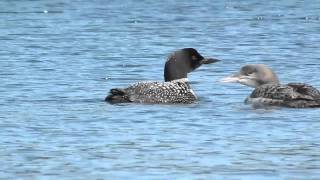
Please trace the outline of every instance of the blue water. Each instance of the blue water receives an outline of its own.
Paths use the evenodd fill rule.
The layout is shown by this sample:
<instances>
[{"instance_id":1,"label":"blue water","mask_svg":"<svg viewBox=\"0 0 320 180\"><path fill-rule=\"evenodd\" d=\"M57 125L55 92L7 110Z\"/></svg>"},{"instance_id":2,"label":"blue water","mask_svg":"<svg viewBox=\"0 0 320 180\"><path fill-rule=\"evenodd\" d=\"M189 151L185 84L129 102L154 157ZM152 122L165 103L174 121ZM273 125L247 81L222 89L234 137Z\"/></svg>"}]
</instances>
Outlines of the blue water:
<instances>
[{"instance_id":1,"label":"blue water","mask_svg":"<svg viewBox=\"0 0 320 180\"><path fill-rule=\"evenodd\" d=\"M320 179L320 109L293 109L283 108L255 109L242 103L253 89L237 84L220 84L220 79L237 71L241 65L252 63L264 63L273 68L283 83L296 82L307 82L320 89L320 1L292 1L262 2L258 0L246 1L176 1L172 0L156 1L113 1L15 0L1 0L0 5L0 108L0 179L64 178L81 179L122 179L126 178L151 179ZM201 67L189 76L192 87L200 99L197 103L189 105L145 105L133 104L111 105L103 101L109 89L115 87L123 87L135 82L145 80L163 80L163 66L168 54L183 47L195 47L202 55L220 58L221 62Z\"/></svg>"}]
</instances>

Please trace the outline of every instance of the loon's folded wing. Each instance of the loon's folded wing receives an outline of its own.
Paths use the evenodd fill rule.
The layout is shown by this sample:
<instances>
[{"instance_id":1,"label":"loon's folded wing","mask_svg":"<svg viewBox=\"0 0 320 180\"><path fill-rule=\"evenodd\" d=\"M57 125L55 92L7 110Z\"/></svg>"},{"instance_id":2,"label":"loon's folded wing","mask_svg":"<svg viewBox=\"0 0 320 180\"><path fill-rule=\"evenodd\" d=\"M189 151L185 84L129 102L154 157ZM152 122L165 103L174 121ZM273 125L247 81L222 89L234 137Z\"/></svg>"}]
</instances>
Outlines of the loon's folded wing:
<instances>
[{"instance_id":1,"label":"loon's folded wing","mask_svg":"<svg viewBox=\"0 0 320 180\"><path fill-rule=\"evenodd\" d=\"M190 103L195 102L196 98L192 92L192 91L187 83L181 82L141 82L134 84L125 89L126 93L131 101L133 102L146 103Z\"/></svg>"},{"instance_id":2,"label":"loon's folded wing","mask_svg":"<svg viewBox=\"0 0 320 180\"><path fill-rule=\"evenodd\" d=\"M291 83L287 85L283 85L269 84L258 87L254 90L250 96L250 98L260 98L265 100L266 101L271 102L270 105L281 105L289 107L299 108L304 107L320 107L320 94L318 90L309 85L300 83ZM275 102L274 104L272 103Z\"/></svg>"}]
</instances>

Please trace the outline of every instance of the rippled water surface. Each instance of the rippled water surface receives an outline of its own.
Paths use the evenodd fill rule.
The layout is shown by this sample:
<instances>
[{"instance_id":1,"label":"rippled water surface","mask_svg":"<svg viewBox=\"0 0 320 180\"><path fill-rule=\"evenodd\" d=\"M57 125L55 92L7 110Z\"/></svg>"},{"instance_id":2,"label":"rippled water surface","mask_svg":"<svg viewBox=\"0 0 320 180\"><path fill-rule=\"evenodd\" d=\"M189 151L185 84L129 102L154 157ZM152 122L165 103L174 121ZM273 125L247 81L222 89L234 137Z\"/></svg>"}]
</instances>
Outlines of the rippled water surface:
<instances>
[{"instance_id":1,"label":"rippled water surface","mask_svg":"<svg viewBox=\"0 0 320 180\"><path fill-rule=\"evenodd\" d=\"M252 89L236 84L220 84L219 79L234 72L247 63L266 63L275 70L283 83L294 82L307 82L320 89L320 1L237 1L176 1L172 0L158 1L98 1L1 0L0 5L0 106L0 175L1 179L12 178L24 178L123 179L128 177L142 179L303 179L320 179L320 109L291 109L283 108L255 109L242 103ZM195 47L202 55L220 58L221 62L200 68L189 76L192 87L200 99L197 103L189 105L143 105L133 104L111 105L102 101L111 87L124 87L131 83L143 80L163 80L163 66L168 53L184 47Z\"/></svg>"}]
</instances>

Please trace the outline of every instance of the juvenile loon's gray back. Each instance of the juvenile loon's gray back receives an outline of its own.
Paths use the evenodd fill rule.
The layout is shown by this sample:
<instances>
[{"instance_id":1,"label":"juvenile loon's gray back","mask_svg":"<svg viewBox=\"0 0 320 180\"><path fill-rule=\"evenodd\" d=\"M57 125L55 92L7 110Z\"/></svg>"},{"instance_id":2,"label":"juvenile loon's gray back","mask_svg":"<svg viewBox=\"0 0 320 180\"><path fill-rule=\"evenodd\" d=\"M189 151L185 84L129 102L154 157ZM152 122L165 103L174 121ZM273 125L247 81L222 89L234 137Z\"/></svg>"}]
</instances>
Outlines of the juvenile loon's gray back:
<instances>
[{"instance_id":1,"label":"juvenile loon's gray back","mask_svg":"<svg viewBox=\"0 0 320 180\"><path fill-rule=\"evenodd\" d=\"M252 64L243 66L238 73L229 77L222 79L222 82L235 82L256 88L255 89L248 98L247 97L245 102L254 104L255 105L265 105L282 106L294 108L316 107L320 107L320 92L315 88L307 84L301 83L290 83L286 85L281 85L276 75L270 68L265 65L261 64Z\"/></svg>"},{"instance_id":2,"label":"juvenile loon's gray back","mask_svg":"<svg viewBox=\"0 0 320 180\"><path fill-rule=\"evenodd\" d=\"M111 103L135 102L136 103L193 103L197 98L194 93L190 87L187 77L187 73L191 72L203 64L208 64L213 63L218 61L217 59L209 58L205 58L198 53L195 49L191 48L186 48L177 51L170 55L166 62L164 70L164 74L165 82L139 82L129 86L129 87L120 89L118 88L110 90L110 94L104 99Z\"/></svg>"}]
</instances>

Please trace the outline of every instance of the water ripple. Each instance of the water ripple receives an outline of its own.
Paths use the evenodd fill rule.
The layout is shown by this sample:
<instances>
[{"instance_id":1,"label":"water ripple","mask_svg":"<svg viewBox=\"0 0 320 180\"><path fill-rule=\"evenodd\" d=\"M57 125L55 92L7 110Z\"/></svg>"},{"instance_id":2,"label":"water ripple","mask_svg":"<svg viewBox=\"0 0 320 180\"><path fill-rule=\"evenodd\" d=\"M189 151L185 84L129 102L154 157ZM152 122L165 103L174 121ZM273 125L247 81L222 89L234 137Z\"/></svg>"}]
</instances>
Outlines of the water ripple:
<instances>
[{"instance_id":1,"label":"water ripple","mask_svg":"<svg viewBox=\"0 0 320 180\"><path fill-rule=\"evenodd\" d=\"M320 165L319 142L320 116L319 109L298 109L276 108L256 109L242 103L252 90L244 86L219 83L219 79L235 72L243 65L249 63L266 63L274 69L283 83L294 82L306 82L320 88L319 75L319 63L320 21L318 2L286 1L269 2L259 1L170 1L111 1L107 3L100 0L88 1L39 1L28 0L24 1L0 1L0 32L0 63L1 67L0 104L0 159L5 165L0 168L0 179L64 178L117 179L133 178L140 179L303 179L320 179ZM221 62L201 68L189 75L191 85L199 98L199 102L188 105L153 105L127 104L111 105L103 101L110 88L123 87L135 82L145 80L163 80L163 65L171 51L185 47L196 47L203 55L217 57Z\"/></svg>"}]
</instances>

